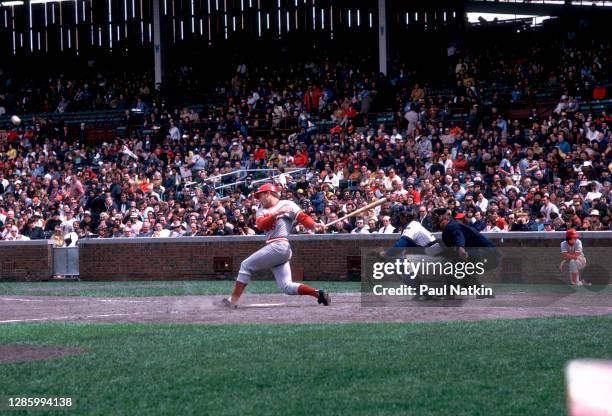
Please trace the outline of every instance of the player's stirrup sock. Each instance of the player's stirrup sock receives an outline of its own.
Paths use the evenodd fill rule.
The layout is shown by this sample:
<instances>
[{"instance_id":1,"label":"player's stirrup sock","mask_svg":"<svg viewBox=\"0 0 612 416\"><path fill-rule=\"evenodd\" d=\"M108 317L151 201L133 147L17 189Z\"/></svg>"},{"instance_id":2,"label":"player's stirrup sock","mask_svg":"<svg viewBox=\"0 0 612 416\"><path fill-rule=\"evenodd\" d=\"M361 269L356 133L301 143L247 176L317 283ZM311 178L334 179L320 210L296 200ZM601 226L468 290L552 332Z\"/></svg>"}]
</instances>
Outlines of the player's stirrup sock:
<instances>
[{"instance_id":1,"label":"player's stirrup sock","mask_svg":"<svg viewBox=\"0 0 612 416\"><path fill-rule=\"evenodd\" d=\"M298 294L301 295L305 295L314 296L312 297L318 298L318 291L315 289L309 286L304 284L300 284L298 287Z\"/></svg>"},{"instance_id":2,"label":"player's stirrup sock","mask_svg":"<svg viewBox=\"0 0 612 416\"><path fill-rule=\"evenodd\" d=\"M239 281L236 281L231 296L231 302L235 304L236 303L237 303L244 290L247 285L247 284L244 283Z\"/></svg>"}]
</instances>

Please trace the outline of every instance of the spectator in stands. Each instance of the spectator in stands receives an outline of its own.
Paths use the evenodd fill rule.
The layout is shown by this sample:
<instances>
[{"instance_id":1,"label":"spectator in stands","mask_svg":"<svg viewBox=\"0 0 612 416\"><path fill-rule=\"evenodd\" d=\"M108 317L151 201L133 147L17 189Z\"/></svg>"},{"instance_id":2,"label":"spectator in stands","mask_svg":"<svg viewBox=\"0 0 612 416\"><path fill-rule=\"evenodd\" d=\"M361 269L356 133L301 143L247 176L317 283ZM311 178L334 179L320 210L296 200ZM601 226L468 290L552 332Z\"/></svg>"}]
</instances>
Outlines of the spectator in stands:
<instances>
[{"instance_id":1,"label":"spectator in stands","mask_svg":"<svg viewBox=\"0 0 612 416\"><path fill-rule=\"evenodd\" d=\"M378 233L383 234L388 234L395 233L395 229L391 224L390 217L388 216L383 216L382 219L382 226L378 231Z\"/></svg>"},{"instance_id":2,"label":"spectator in stands","mask_svg":"<svg viewBox=\"0 0 612 416\"><path fill-rule=\"evenodd\" d=\"M53 246L57 248L58 247L62 247L66 246L66 243L64 237L63 228L59 225L55 227L51 240L53 241Z\"/></svg>"},{"instance_id":3,"label":"spectator in stands","mask_svg":"<svg viewBox=\"0 0 612 416\"><path fill-rule=\"evenodd\" d=\"M347 79L335 68L355 69L354 64L330 65L322 78L306 67L288 71L270 66L270 74L243 73L231 76L216 109L169 109L154 105L145 84L138 82L133 90L111 95L119 107L131 108L141 102L160 132L149 136L137 130L127 132L125 140L111 140L85 151L79 133L49 121L24 120L23 125L10 131L11 140L0 142L0 219L30 229L32 213L39 213L47 220L43 227L51 232L56 224L72 223L78 235L140 235L147 226L160 236L187 234L226 235L251 234L254 202L251 196L254 180L269 176L255 171L250 178L238 169L263 167L284 169L281 185L286 196L313 210L314 215L332 217L385 195L390 206L373 212L360 227L376 233L385 228L384 219L391 205L403 204L419 210L420 221L427 227L429 209L448 206L457 214L460 210L471 225L480 228L492 214L491 228L539 229L567 228L569 223L589 229L610 229L610 176L607 168L612 156L608 116L589 113L577 106L573 91L561 92L546 84L551 73L556 83L564 79L572 54L561 53L563 64L554 69L537 57L522 60L518 52L489 72L486 54L473 59L465 56L451 64L450 74L458 67L460 76L453 91L430 93L433 88L407 87L407 73L386 78L360 70ZM565 96L557 113L530 115L531 119L510 119L505 109L531 99L537 86L522 76L534 70L550 90ZM66 109L108 106L103 100L96 105L95 95L106 96L107 91L94 91L78 84L73 95L62 79L61 86L66 95L52 98L48 108L58 107L63 97ZM398 116L393 122L377 123L374 117L364 118L375 107L393 107ZM606 46L585 53L584 61L604 59ZM232 187L218 188L238 180L244 181L233 198L221 200ZM356 221L341 224L327 232L349 232L358 226ZM335 121L333 134L308 112L308 107L323 120ZM492 81L498 71L509 88L504 92ZM386 84L397 101L373 91ZM189 211L199 214L195 228L186 216ZM259 88L261 76L272 86ZM181 232L167 224L180 221ZM392 78L400 81L393 87L386 83ZM469 111L467 120L455 117ZM574 205L573 195L579 195L578 207ZM289 172L303 167L298 176ZM232 175L211 179L226 172ZM240 210L243 220L233 212ZM586 70L584 79L593 76Z\"/></svg>"},{"instance_id":4,"label":"spectator in stands","mask_svg":"<svg viewBox=\"0 0 612 416\"><path fill-rule=\"evenodd\" d=\"M370 232L369 228L366 224L363 218L358 218L355 223L356 224L355 228L350 232L353 234L369 234Z\"/></svg>"},{"instance_id":5,"label":"spectator in stands","mask_svg":"<svg viewBox=\"0 0 612 416\"><path fill-rule=\"evenodd\" d=\"M149 220L144 220L146 221L143 221L142 225L137 235L137 237L151 237L153 234Z\"/></svg>"},{"instance_id":6,"label":"spectator in stands","mask_svg":"<svg viewBox=\"0 0 612 416\"><path fill-rule=\"evenodd\" d=\"M43 230L39 225L37 220L33 217L28 220L26 226L22 229L21 234L27 237L31 240L46 239L45 234Z\"/></svg>"},{"instance_id":7,"label":"spectator in stands","mask_svg":"<svg viewBox=\"0 0 612 416\"><path fill-rule=\"evenodd\" d=\"M550 201L550 197L548 193L546 193L541 197L542 205L540 212L544 214L545 220L550 221L553 219L552 214L558 217L559 211L557 206Z\"/></svg>"},{"instance_id":8,"label":"spectator in stands","mask_svg":"<svg viewBox=\"0 0 612 416\"><path fill-rule=\"evenodd\" d=\"M25 241L30 240L30 238L19 233L19 228L15 225L11 225L8 233L4 238L5 240L10 241Z\"/></svg>"}]
</instances>

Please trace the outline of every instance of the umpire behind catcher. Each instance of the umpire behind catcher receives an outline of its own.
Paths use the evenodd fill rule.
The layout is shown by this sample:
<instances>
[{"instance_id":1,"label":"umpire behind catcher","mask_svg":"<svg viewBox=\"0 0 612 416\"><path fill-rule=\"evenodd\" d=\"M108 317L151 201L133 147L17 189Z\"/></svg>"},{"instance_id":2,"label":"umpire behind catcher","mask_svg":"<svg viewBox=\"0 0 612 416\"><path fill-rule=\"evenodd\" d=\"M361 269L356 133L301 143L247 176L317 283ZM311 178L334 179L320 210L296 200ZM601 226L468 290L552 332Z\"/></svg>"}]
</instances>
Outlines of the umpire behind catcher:
<instances>
[{"instance_id":1,"label":"umpire behind catcher","mask_svg":"<svg viewBox=\"0 0 612 416\"><path fill-rule=\"evenodd\" d=\"M457 257L463 261L469 259L474 262L486 262L487 266L487 270L495 269L499 264L500 253L491 241L474 228L470 227L455 220L449 210L442 208L438 208L433 211L434 226L438 229L442 231L442 241L447 247L455 249ZM477 279L473 277L469 279L471 285L478 285L479 283Z\"/></svg>"}]
</instances>

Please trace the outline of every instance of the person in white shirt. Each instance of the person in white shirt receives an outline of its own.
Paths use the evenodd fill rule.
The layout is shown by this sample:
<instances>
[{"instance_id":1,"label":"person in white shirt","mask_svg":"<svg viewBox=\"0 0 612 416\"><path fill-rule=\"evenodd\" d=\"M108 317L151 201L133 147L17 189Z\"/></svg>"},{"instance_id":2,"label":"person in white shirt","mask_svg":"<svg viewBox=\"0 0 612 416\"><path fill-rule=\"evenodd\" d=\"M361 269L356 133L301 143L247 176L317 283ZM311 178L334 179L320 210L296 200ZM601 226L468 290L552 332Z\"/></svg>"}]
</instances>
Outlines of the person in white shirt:
<instances>
[{"instance_id":1,"label":"person in white shirt","mask_svg":"<svg viewBox=\"0 0 612 416\"><path fill-rule=\"evenodd\" d=\"M339 181L340 181L336 174L332 171L328 171L328 172L324 180L324 183L328 183L331 184L334 189L338 188L339 186Z\"/></svg>"},{"instance_id":2,"label":"person in white shirt","mask_svg":"<svg viewBox=\"0 0 612 416\"><path fill-rule=\"evenodd\" d=\"M344 176L343 164L342 163L338 163L335 168L336 170L335 174L337 177L339 181L345 180L346 179Z\"/></svg>"},{"instance_id":3,"label":"person in white shirt","mask_svg":"<svg viewBox=\"0 0 612 416\"><path fill-rule=\"evenodd\" d=\"M4 223L8 222L7 221L7 220L11 220L15 221L16 220L15 216L15 212L11 209L10 208L7 212L6 210L6 214L2 214L1 210L0 213L0 221L2 221ZM6 232L7 235L11 229L7 227Z\"/></svg>"},{"instance_id":4,"label":"person in white shirt","mask_svg":"<svg viewBox=\"0 0 612 416\"><path fill-rule=\"evenodd\" d=\"M279 168L279 174L276 178L275 182L283 188L287 186L287 178L291 176L285 173L285 169L286 168L283 167Z\"/></svg>"},{"instance_id":5,"label":"person in white shirt","mask_svg":"<svg viewBox=\"0 0 612 416\"><path fill-rule=\"evenodd\" d=\"M598 130L596 130L596 126L592 121L585 135L587 139L591 142L592 142L598 139L599 135L600 134Z\"/></svg>"},{"instance_id":6,"label":"person in white shirt","mask_svg":"<svg viewBox=\"0 0 612 416\"><path fill-rule=\"evenodd\" d=\"M17 227L13 225L10 229L7 235L6 234L5 240L10 241L26 241L30 240L30 238L26 236L20 234L18 229Z\"/></svg>"},{"instance_id":7,"label":"person in white shirt","mask_svg":"<svg viewBox=\"0 0 612 416\"><path fill-rule=\"evenodd\" d=\"M598 191L598 182L594 181L590 183L591 190L586 194L585 199L587 201L593 201L594 199L598 199L602 197L602 193Z\"/></svg>"},{"instance_id":8,"label":"person in white shirt","mask_svg":"<svg viewBox=\"0 0 612 416\"><path fill-rule=\"evenodd\" d=\"M550 215L553 213L559 214L559 210L558 207L550 202L548 193L547 193L542 197L542 201L543 205L540 211L540 212L544 214L545 218L545 220L550 221L551 219Z\"/></svg>"},{"instance_id":9,"label":"person in white shirt","mask_svg":"<svg viewBox=\"0 0 612 416\"><path fill-rule=\"evenodd\" d=\"M378 233L383 234L390 234L395 233L395 228L391 225L391 221L389 216L383 216L382 221L383 221L383 225L384 226L379 229Z\"/></svg>"},{"instance_id":10,"label":"person in white shirt","mask_svg":"<svg viewBox=\"0 0 612 416\"><path fill-rule=\"evenodd\" d=\"M392 135L391 133L390 139L391 143L395 144L398 141L402 140L402 135L399 133L397 128L393 128Z\"/></svg>"},{"instance_id":11,"label":"person in white shirt","mask_svg":"<svg viewBox=\"0 0 612 416\"><path fill-rule=\"evenodd\" d=\"M557 114L560 114L568 108L568 96L566 95L562 95L560 101L557 105L553 111Z\"/></svg>"},{"instance_id":12,"label":"person in white shirt","mask_svg":"<svg viewBox=\"0 0 612 416\"><path fill-rule=\"evenodd\" d=\"M132 231L136 234L140 233L139 232L142 227L142 221L140 221L140 217L138 213L135 211L133 211L130 216L131 224Z\"/></svg>"},{"instance_id":13,"label":"person in white shirt","mask_svg":"<svg viewBox=\"0 0 612 416\"><path fill-rule=\"evenodd\" d=\"M364 223L366 222L362 219L360 218L356 220L356 226L351 232L351 234L369 234L370 232L369 227Z\"/></svg>"},{"instance_id":14,"label":"person in white shirt","mask_svg":"<svg viewBox=\"0 0 612 416\"><path fill-rule=\"evenodd\" d=\"M390 169L388 173L388 176L384 177L383 182L384 186L386 190L390 190L394 189L394 184L398 183L402 185L402 181L401 179L396 173L394 169Z\"/></svg>"},{"instance_id":15,"label":"person in white shirt","mask_svg":"<svg viewBox=\"0 0 612 416\"><path fill-rule=\"evenodd\" d=\"M393 193L397 195L398 197L403 196L404 196L409 193L408 192L407 190L403 188L403 186L401 182L395 182L393 185Z\"/></svg>"},{"instance_id":16,"label":"person in white shirt","mask_svg":"<svg viewBox=\"0 0 612 416\"><path fill-rule=\"evenodd\" d=\"M174 141L178 141L181 139L181 135L180 131L173 122L171 122L171 126L169 130L169 134L171 139Z\"/></svg>"},{"instance_id":17,"label":"person in white shirt","mask_svg":"<svg viewBox=\"0 0 612 416\"><path fill-rule=\"evenodd\" d=\"M8 187L9 183L9 181L5 178L3 173L1 171L0 174L0 184L6 189Z\"/></svg>"},{"instance_id":18,"label":"person in white shirt","mask_svg":"<svg viewBox=\"0 0 612 416\"><path fill-rule=\"evenodd\" d=\"M407 130L408 134L410 134L416 129L419 116L418 115L415 110L411 108L409 111L404 114L404 118L407 120L408 124Z\"/></svg>"},{"instance_id":19,"label":"person in white shirt","mask_svg":"<svg viewBox=\"0 0 612 416\"><path fill-rule=\"evenodd\" d=\"M158 238L169 237L170 231L166 229L164 229L161 223L156 223L158 224L155 224L153 233L152 237L154 238Z\"/></svg>"},{"instance_id":20,"label":"person in white shirt","mask_svg":"<svg viewBox=\"0 0 612 416\"><path fill-rule=\"evenodd\" d=\"M73 212L71 208L67 207L64 210L64 219L61 224L62 228L65 230L69 233L73 231L73 225L77 220L77 219L73 217Z\"/></svg>"},{"instance_id":21,"label":"person in white shirt","mask_svg":"<svg viewBox=\"0 0 612 416\"><path fill-rule=\"evenodd\" d=\"M63 230L65 243L67 247L76 247L77 242L79 238L77 233L75 232L72 224L64 223L62 223L61 228Z\"/></svg>"},{"instance_id":22,"label":"person in white shirt","mask_svg":"<svg viewBox=\"0 0 612 416\"><path fill-rule=\"evenodd\" d=\"M484 196L482 193L478 193L477 196L477 200L474 204L479 208L481 212L487 212L488 206L488 201Z\"/></svg>"}]
</instances>

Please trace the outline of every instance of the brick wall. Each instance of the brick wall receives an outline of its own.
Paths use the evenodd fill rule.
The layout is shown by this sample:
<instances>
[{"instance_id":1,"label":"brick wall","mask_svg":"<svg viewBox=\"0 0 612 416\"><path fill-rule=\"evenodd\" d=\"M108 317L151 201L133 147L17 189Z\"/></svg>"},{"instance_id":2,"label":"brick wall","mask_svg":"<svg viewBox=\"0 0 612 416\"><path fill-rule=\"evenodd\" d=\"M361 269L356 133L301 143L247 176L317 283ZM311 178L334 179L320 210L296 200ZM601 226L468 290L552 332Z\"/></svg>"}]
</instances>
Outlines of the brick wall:
<instances>
[{"instance_id":1,"label":"brick wall","mask_svg":"<svg viewBox=\"0 0 612 416\"><path fill-rule=\"evenodd\" d=\"M157 280L188 279L223 279L234 278L240 267L240 262L253 252L264 245L264 237L207 237L168 239L80 240L80 276L82 280ZM391 246L397 239L398 235L318 235L314 236L291 236L293 253L292 266L296 269L303 269L304 278L311 280L344 280L348 278L359 279L360 258L362 249ZM488 235L497 246L512 248L509 252L524 271L536 271L540 274L550 274L557 269L560 260L559 245L565 233L505 233ZM612 244L612 232L598 233L583 233L582 240L590 259L601 263L608 258ZM270 271L256 274L255 279L272 279Z\"/></svg>"},{"instance_id":2,"label":"brick wall","mask_svg":"<svg viewBox=\"0 0 612 416\"><path fill-rule=\"evenodd\" d=\"M42 240L30 241L16 242L0 241L0 280L33 281L51 279L53 272L52 246L49 241Z\"/></svg>"},{"instance_id":3,"label":"brick wall","mask_svg":"<svg viewBox=\"0 0 612 416\"><path fill-rule=\"evenodd\" d=\"M265 244L263 238L221 237L187 239L143 239L103 242L93 240L80 242L80 275L82 280L117 280L200 279L222 279L235 276L239 269L241 261ZM303 270L304 277L308 279L325 280L347 279L347 258L356 263L355 267L359 267L358 260L361 254L361 248L381 246L382 242L362 239L357 240L353 239L308 238L297 236L292 239L292 267ZM255 279L268 279L273 277L270 271L256 274ZM220 270L226 265L225 271Z\"/></svg>"}]
</instances>

